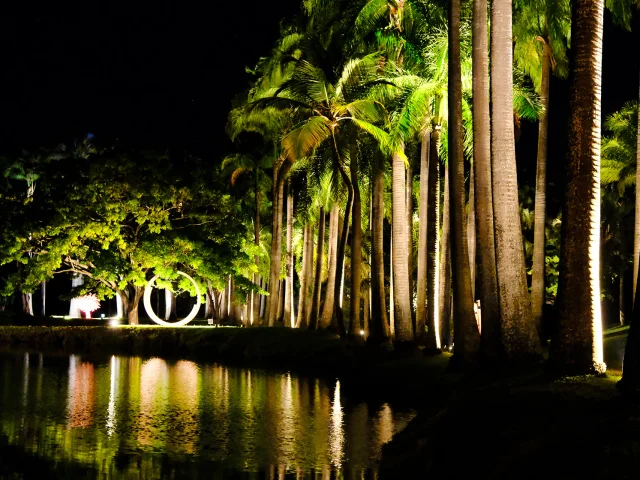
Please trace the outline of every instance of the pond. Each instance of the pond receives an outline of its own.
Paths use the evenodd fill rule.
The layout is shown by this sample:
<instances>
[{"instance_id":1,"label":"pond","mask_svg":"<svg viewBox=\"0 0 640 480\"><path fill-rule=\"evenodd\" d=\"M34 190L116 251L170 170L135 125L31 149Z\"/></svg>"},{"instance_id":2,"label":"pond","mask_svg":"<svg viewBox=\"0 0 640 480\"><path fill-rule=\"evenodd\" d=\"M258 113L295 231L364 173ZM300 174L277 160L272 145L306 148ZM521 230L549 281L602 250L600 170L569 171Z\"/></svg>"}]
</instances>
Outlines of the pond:
<instances>
[{"instance_id":1,"label":"pond","mask_svg":"<svg viewBox=\"0 0 640 480\"><path fill-rule=\"evenodd\" d=\"M56 356L37 353L0 353L0 478L105 478L336 479L375 478L382 445L387 442L415 416L414 412L406 409L397 410L386 404L352 401L342 393L339 380L325 381L301 376L187 361L170 361L159 358L122 357L114 356L98 360L75 355Z\"/></svg>"}]
</instances>

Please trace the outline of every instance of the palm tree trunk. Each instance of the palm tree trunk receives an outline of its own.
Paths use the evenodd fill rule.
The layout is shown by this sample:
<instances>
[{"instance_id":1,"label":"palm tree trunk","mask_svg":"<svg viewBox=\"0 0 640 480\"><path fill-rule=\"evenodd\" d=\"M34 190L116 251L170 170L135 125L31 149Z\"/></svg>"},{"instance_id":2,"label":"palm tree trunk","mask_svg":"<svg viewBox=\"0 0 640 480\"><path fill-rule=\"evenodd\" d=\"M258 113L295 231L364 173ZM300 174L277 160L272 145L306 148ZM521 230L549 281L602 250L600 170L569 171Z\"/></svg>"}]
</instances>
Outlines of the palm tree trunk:
<instances>
[{"instance_id":1,"label":"palm tree trunk","mask_svg":"<svg viewBox=\"0 0 640 480\"><path fill-rule=\"evenodd\" d=\"M277 320L279 307L278 300L279 279L281 266L282 254L282 227L284 182L287 174L291 167L291 163L285 159L277 162L274 167L273 208L273 213L270 273L269 280L269 295L267 299L267 322L268 326L274 326Z\"/></svg>"},{"instance_id":2,"label":"palm tree trunk","mask_svg":"<svg viewBox=\"0 0 640 480\"><path fill-rule=\"evenodd\" d=\"M390 335L393 340L396 334L395 321L395 311L394 304L395 306L394 295L394 284L393 261L393 226L391 229L390 252L390 277L389 300L389 319Z\"/></svg>"},{"instance_id":3,"label":"palm tree trunk","mask_svg":"<svg viewBox=\"0 0 640 480\"><path fill-rule=\"evenodd\" d=\"M351 258L351 303L349 319L349 335L355 337L359 336L361 328L361 311L360 306L361 296L362 254L362 221L361 194L359 186L357 158L351 158L350 166L354 197L352 212Z\"/></svg>"},{"instance_id":4,"label":"palm tree trunk","mask_svg":"<svg viewBox=\"0 0 640 480\"><path fill-rule=\"evenodd\" d=\"M325 222L325 212L322 206L319 213L318 229L319 227L315 271L315 278L311 311L309 318L309 328L313 330L317 329L320 310L322 279L322 270L324 250Z\"/></svg>"},{"instance_id":5,"label":"palm tree trunk","mask_svg":"<svg viewBox=\"0 0 640 480\"><path fill-rule=\"evenodd\" d=\"M465 196L462 112L462 87L460 49L460 0L451 0L449 7L449 68L448 83L449 127L449 159L451 207L452 281L454 289L454 361L459 364L471 360L478 350L480 339L474 314L471 281L465 210L466 203Z\"/></svg>"},{"instance_id":6,"label":"palm tree trunk","mask_svg":"<svg viewBox=\"0 0 640 480\"><path fill-rule=\"evenodd\" d=\"M371 287L372 297L370 331L369 342L374 343L381 343L386 341L390 336L387 316L384 271L384 244L383 240L384 228L384 173L379 163L374 166L373 176L372 209L372 270Z\"/></svg>"},{"instance_id":7,"label":"palm tree trunk","mask_svg":"<svg viewBox=\"0 0 640 480\"><path fill-rule=\"evenodd\" d=\"M259 172L256 170L255 197L256 209L255 213L254 230L254 241L256 246L260 247L260 214L261 194L259 186ZM260 314L260 297L262 297L253 291L251 294L251 310L250 319L251 325L258 325ZM260 285L261 281L260 277L257 273L253 273L253 283L256 285ZM254 259L257 268L259 266L259 257L256 255Z\"/></svg>"},{"instance_id":8,"label":"palm tree trunk","mask_svg":"<svg viewBox=\"0 0 640 480\"><path fill-rule=\"evenodd\" d=\"M640 267L640 188L637 186L640 185L640 106L638 112L638 124L637 147L636 179L635 212L634 244L633 278L633 298L635 302L637 278Z\"/></svg>"},{"instance_id":9,"label":"palm tree trunk","mask_svg":"<svg viewBox=\"0 0 640 480\"><path fill-rule=\"evenodd\" d=\"M284 325L293 328L295 324L294 318L295 314L293 302L294 298L293 291L294 287L293 283L294 277L293 252L293 190L289 181L287 200L287 220L286 243L286 279L284 313Z\"/></svg>"},{"instance_id":10,"label":"palm tree trunk","mask_svg":"<svg viewBox=\"0 0 640 480\"><path fill-rule=\"evenodd\" d=\"M431 130L430 151L428 161L428 194L427 203L428 207L427 220L427 238L426 242L427 248L427 315L428 329L427 346L432 349L441 349L441 344L439 308L438 273L439 244L440 200L439 147L441 126L437 125Z\"/></svg>"},{"instance_id":11,"label":"palm tree trunk","mask_svg":"<svg viewBox=\"0 0 640 480\"><path fill-rule=\"evenodd\" d=\"M469 200L467 206L466 226L467 230L467 240L469 256L470 271L471 289L472 298L475 302L475 297L476 248L476 235L475 194L475 168L472 162L470 169L469 184Z\"/></svg>"},{"instance_id":12,"label":"palm tree trunk","mask_svg":"<svg viewBox=\"0 0 640 480\"><path fill-rule=\"evenodd\" d=\"M335 288L335 297L340 299L339 305L335 307L335 311L338 330L340 336L345 336L346 332L342 308L342 296L343 276L344 262L346 251L346 246L349 228L349 220L353 206L354 196L354 189L351 180L347 174L345 169L341 162L337 148L334 148L334 158L348 193L347 205L345 211L343 224L341 229L336 258L336 275L340 275L340 281L336 281Z\"/></svg>"},{"instance_id":13,"label":"palm tree trunk","mask_svg":"<svg viewBox=\"0 0 640 480\"><path fill-rule=\"evenodd\" d=\"M394 298L395 338L397 343L410 342L414 339L411 311L407 245L408 241L407 216L406 209L406 183L405 164L400 155L394 154L392 160L392 236L395 246L392 257L394 284Z\"/></svg>"},{"instance_id":14,"label":"palm tree trunk","mask_svg":"<svg viewBox=\"0 0 640 480\"><path fill-rule=\"evenodd\" d=\"M447 345L450 347L453 341L452 334L450 327L451 313L451 272L450 209L450 197L449 170L445 166L444 171L444 187L443 210L440 260L439 301L439 316L441 336L447 339Z\"/></svg>"},{"instance_id":15,"label":"palm tree trunk","mask_svg":"<svg viewBox=\"0 0 640 480\"><path fill-rule=\"evenodd\" d=\"M477 246L477 271L480 305L482 314L481 343L482 352L485 357L494 358L498 355L500 343L500 319L499 312L496 262L491 154L490 93L489 82L487 0L473 0L473 100L473 130L474 176Z\"/></svg>"},{"instance_id":16,"label":"palm tree trunk","mask_svg":"<svg viewBox=\"0 0 640 480\"><path fill-rule=\"evenodd\" d=\"M415 335L415 313L413 307L414 284L413 275L413 266L414 262L413 255L413 181L414 173L411 161L410 160L406 170L406 203L407 225L407 238L408 242L407 246L408 268L409 288L410 308L412 319L412 327Z\"/></svg>"},{"instance_id":17,"label":"palm tree trunk","mask_svg":"<svg viewBox=\"0 0 640 480\"><path fill-rule=\"evenodd\" d=\"M298 307L298 314L295 328L306 328L307 324L306 305L307 289L308 291L307 280L308 258L310 254L309 243L310 228L307 223L303 228L303 251L301 269L299 279L300 277L300 285Z\"/></svg>"},{"instance_id":18,"label":"palm tree trunk","mask_svg":"<svg viewBox=\"0 0 640 480\"><path fill-rule=\"evenodd\" d=\"M536 327L532 317L526 276L522 234L519 211L513 116L512 0L494 0L492 4L491 33L492 149L492 169L497 271L501 320L502 345L508 358L527 357L540 359L540 347Z\"/></svg>"},{"instance_id":19,"label":"palm tree trunk","mask_svg":"<svg viewBox=\"0 0 640 480\"><path fill-rule=\"evenodd\" d=\"M285 294L285 279L279 279L278 282L277 301L277 305L276 324L284 323L284 316Z\"/></svg>"},{"instance_id":20,"label":"palm tree trunk","mask_svg":"<svg viewBox=\"0 0 640 480\"><path fill-rule=\"evenodd\" d=\"M328 265L329 265L326 291L319 328L326 329L331 326L335 307L335 286L337 278L336 262L337 250L339 218L339 208L338 204L334 204L330 212L328 257Z\"/></svg>"},{"instance_id":21,"label":"palm tree trunk","mask_svg":"<svg viewBox=\"0 0 640 480\"><path fill-rule=\"evenodd\" d=\"M363 298L363 327L362 331L365 333L363 334L365 341L369 337L370 331L370 288L366 288Z\"/></svg>"},{"instance_id":22,"label":"palm tree trunk","mask_svg":"<svg viewBox=\"0 0 640 480\"><path fill-rule=\"evenodd\" d=\"M551 70L550 45L545 41L543 46L542 69L540 96L542 110L539 116L539 129L537 163L534 228L533 261L531 291L532 314L539 332L541 331L542 320L545 297L545 236L546 214L546 172L548 133L549 87Z\"/></svg>"},{"instance_id":23,"label":"palm tree trunk","mask_svg":"<svg viewBox=\"0 0 640 480\"><path fill-rule=\"evenodd\" d=\"M619 276L619 321L621 326L625 325L626 309L626 303L625 284L624 280L625 272L623 266L621 266Z\"/></svg>"},{"instance_id":24,"label":"palm tree trunk","mask_svg":"<svg viewBox=\"0 0 640 480\"><path fill-rule=\"evenodd\" d=\"M559 332L551 345L550 360L555 366L578 373L603 372L606 367L603 362L602 327L600 295L600 161L602 52L604 0L575 0L573 4L572 29L573 71L570 94L570 117L567 183L562 220L562 237L561 244L562 260L560 264L557 304L559 319ZM624 374L633 369L625 360Z\"/></svg>"},{"instance_id":25,"label":"palm tree trunk","mask_svg":"<svg viewBox=\"0 0 640 480\"><path fill-rule=\"evenodd\" d=\"M418 259L417 272L417 284L416 331L415 331L417 343L425 343L427 335L426 329L427 321L427 259L428 237L427 232L429 228L428 221L429 175L430 131L425 131L422 135L420 173L419 223Z\"/></svg>"}]
</instances>

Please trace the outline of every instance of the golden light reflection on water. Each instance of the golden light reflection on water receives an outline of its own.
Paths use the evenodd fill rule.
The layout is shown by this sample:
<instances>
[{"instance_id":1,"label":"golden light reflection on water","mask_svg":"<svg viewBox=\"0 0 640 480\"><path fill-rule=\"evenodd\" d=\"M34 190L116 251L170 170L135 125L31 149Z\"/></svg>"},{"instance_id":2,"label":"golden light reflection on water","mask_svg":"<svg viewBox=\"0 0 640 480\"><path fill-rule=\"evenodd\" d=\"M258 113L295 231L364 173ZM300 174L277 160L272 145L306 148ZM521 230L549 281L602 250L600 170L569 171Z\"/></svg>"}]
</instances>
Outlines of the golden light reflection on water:
<instances>
[{"instance_id":1,"label":"golden light reflection on water","mask_svg":"<svg viewBox=\"0 0 640 480\"><path fill-rule=\"evenodd\" d=\"M77 356L57 358L0 354L0 437L58 466L78 464L94 468L98 476L106 478L187 478L191 476L225 478L237 472L262 472L263 478L286 479L327 478L373 478L381 446L412 418L412 412L397 413L387 404L380 406L351 401L342 393L342 384L284 374L179 361L112 356L97 362ZM6 394L14 389L19 395Z\"/></svg>"}]
</instances>

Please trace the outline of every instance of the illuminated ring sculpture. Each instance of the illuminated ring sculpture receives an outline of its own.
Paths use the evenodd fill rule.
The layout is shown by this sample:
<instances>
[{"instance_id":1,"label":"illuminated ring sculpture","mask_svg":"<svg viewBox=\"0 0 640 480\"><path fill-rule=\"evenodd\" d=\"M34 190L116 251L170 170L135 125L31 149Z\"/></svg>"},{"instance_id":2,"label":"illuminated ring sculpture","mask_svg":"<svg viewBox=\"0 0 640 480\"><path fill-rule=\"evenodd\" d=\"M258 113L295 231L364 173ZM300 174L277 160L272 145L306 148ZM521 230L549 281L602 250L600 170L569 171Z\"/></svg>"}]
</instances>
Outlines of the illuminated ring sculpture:
<instances>
[{"instance_id":1,"label":"illuminated ring sculpture","mask_svg":"<svg viewBox=\"0 0 640 480\"><path fill-rule=\"evenodd\" d=\"M181 271L177 271L177 273L189 279L195 288L196 294L196 303L188 316L181 320L176 322L168 322L161 319L155 314L151 305L151 293L154 286L155 282L160 276L156 275L150 280L145 288L144 297L144 301L143 299L145 309L150 319L162 326L177 327L184 326L191 322L196 316L200 309L201 302L200 301L200 291L198 286L192 277Z\"/></svg>"}]
</instances>

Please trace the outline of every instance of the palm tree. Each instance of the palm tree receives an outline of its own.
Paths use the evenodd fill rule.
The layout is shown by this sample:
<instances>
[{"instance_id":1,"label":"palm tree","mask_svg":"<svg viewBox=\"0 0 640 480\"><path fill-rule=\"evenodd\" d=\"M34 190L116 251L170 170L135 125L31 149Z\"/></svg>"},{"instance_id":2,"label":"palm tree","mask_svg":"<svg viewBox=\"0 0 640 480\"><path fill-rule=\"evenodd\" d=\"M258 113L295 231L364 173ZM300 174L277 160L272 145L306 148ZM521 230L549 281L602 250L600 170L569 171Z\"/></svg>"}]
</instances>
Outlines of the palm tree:
<instances>
[{"instance_id":1,"label":"palm tree","mask_svg":"<svg viewBox=\"0 0 640 480\"><path fill-rule=\"evenodd\" d=\"M384 166L380 159L380 155L375 155L374 159L372 177L372 223L371 227L372 233L372 245L371 260L372 264L371 293L372 297L371 308L370 334L367 341L371 343L382 343L388 340L390 336L386 302L384 275L384 257L383 242L384 220Z\"/></svg>"},{"instance_id":2,"label":"palm tree","mask_svg":"<svg viewBox=\"0 0 640 480\"><path fill-rule=\"evenodd\" d=\"M536 328L532 318L526 276L522 234L519 219L518 191L515 154L513 110L512 0L494 0L491 12L491 95L493 105L491 122L492 138L492 178L496 248L496 259L502 332L502 345L508 358L527 357L540 358L540 347Z\"/></svg>"},{"instance_id":3,"label":"palm tree","mask_svg":"<svg viewBox=\"0 0 640 480\"><path fill-rule=\"evenodd\" d=\"M322 283L322 270L324 250L325 224L326 223L324 206L320 206L318 221L318 238L315 271L315 279L310 316L309 317L309 329L314 330L318 328L318 323L320 312L321 293Z\"/></svg>"},{"instance_id":4,"label":"palm tree","mask_svg":"<svg viewBox=\"0 0 640 480\"><path fill-rule=\"evenodd\" d=\"M480 303L482 313L481 348L484 356L496 358L500 341L500 319L499 315L495 247L492 181L491 174L491 139L488 47L487 0L474 0L472 29L473 41L473 132L474 196L476 217L477 251L477 271Z\"/></svg>"},{"instance_id":5,"label":"palm tree","mask_svg":"<svg viewBox=\"0 0 640 480\"><path fill-rule=\"evenodd\" d=\"M340 218L339 204L335 202L330 211L328 250L328 263L329 267L326 291L319 328L326 329L332 325L332 321L334 317L335 305L335 286L337 278L337 264L336 259L338 247L338 234Z\"/></svg>"},{"instance_id":6,"label":"palm tree","mask_svg":"<svg viewBox=\"0 0 640 480\"><path fill-rule=\"evenodd\" d=\"M600 244L600 140L602 52L604 0L577 0L573 3L572 22L573 67L570 98L569 157L565 198L562 221L562 257L560 266L557 305L559 320L559 331L551 343L550 360L556 367L580 373L603 372L606 368L603 362L602 329L600 294L599 248Z\"/></svg>"},{"instance_id":7,"label":"palm tree","mask_svg":"<svg viewBox=\"0 0 640 480\"><path fill-rule=\"evenodd\" d=\"M295 324L294 293L293 237L293 223L294 219L293 212L293 207L294 197L291 182L289 182L287 190L287 218L286 241L286 270L284 310L284 324L293 328Z\"/></svg>"},{"instance_id":8,"label":"palm tree","mask_svg":"<svg viewBox=\"0 0 640 480\"><path fill-rule=\"evenodd\" d=\"M549 89L551 72L562 78L568 75L567 45L570 34L570 25L571 13L569 0L533 0L522 4L518 11L514 24L514 36L515 40L514 59L518 67L532 79L542 105L539 121L534 233L531 296L532 313L538 327L541 325L545 293L545 240L544 236L546 221L546 176L549 106Z\"/></svg>"},{"instance_id":9,"label":"palm tree","mask_svg":"<svg viewBox=\"0 0 640 480\"><path fill-rule=\"evenodd\" d=\"M474 315L471 285L470 269L465 218L465 200L462 108L462 81L460 47L460 0L451 0L449 7L449 77L448 100L449 109L448 136L449 145L448 152L448 166L451 185L450 189L451 205L452 282L454 287L454 330L455 358L458 363L470 360L477 352L480 338Z\"/></svg>"}]
</instances>

